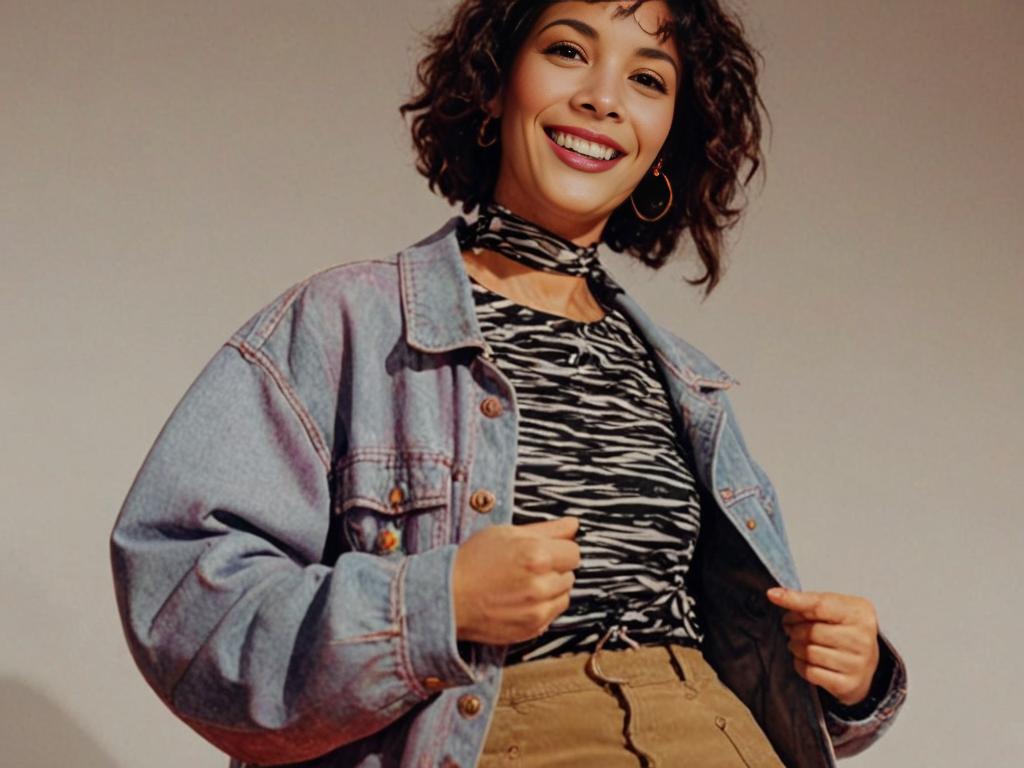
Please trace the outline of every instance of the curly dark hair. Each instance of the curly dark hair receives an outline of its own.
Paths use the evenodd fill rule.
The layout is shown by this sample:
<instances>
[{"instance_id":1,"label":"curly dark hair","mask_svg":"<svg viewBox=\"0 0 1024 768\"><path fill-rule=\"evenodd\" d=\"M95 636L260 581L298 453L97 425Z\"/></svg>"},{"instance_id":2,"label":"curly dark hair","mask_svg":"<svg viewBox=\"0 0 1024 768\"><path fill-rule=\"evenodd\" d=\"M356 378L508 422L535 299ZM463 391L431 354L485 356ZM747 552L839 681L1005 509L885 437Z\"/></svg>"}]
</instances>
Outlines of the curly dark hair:
<instances>
[{"instance_id":1,"label":"curly dark hair","mask_svg":"<svg viewBox=\"0 0 1024 768\"><path fill-rule=\"evenodd\" d=\"M663 40L674 34L683 64L673 123L664 146L662 170L674 181L675 202L666 215L654 223L637 218L628 199L613 211L602 233L602 241L616 252L625 251L653 269L662 267L685 231L689 232L705 270L701 277L687 280L693 286L705 284L705 299L721 279L723 233L737 222L746 201L733 202L763 164L761 110L768 116L757 87L759 53L746 40L741 22L723 8L719 0L667 0L673 16L657 33ZM499 169L500 144L481 148L475 139L487 113L484 105L495 96L519 49L543 10L558 0L462 0L442 29L426 36L427 52L417 66L418 89L398 111L415 113L411 127L417 170L427 178L430 187L467 213L492 197ZM645 0L621 6L616 15L632 14Z\"/></svg>"}]
</instances>

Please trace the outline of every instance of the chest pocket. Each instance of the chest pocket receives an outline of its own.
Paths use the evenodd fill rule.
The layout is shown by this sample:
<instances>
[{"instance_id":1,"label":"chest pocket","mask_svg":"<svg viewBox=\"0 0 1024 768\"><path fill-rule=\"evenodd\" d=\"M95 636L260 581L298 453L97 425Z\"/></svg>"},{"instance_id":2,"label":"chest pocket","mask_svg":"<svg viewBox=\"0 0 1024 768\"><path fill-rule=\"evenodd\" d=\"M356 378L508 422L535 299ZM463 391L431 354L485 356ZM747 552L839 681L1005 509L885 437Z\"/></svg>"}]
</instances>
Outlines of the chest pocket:
<instances>
[{"instance_id":1,"label":"chest pocket","mask_svg":"<svg viewBox=\"0 0 1024 768\"><path fill-rule=\"evenodd\" d=\"M449 520L452 467L451 459L441 454L417 451L365 450L347 454L340 460L336 468L335 514L340 516L344 535L353 550L385 556L397 556L424 551L442 543L450 526Z\"/></svg>"}]
</instances>

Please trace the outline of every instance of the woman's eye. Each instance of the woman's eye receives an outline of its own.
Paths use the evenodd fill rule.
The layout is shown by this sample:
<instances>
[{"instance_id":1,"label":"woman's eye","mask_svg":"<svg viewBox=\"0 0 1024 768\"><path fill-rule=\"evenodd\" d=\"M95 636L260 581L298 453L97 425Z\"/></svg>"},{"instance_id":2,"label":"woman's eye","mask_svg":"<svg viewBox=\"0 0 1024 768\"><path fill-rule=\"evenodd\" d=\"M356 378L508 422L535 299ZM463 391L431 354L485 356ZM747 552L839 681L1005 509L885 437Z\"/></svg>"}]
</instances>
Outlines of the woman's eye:
<instances>
[{"instance_id":1,"label":"woman's eye","mask_svg":"<svg viewBox=\"0 0 1024 768\"><path fill-rule=\"evenodd\" d=\"M659 78L647 73L641 73L636 76L638 82L648 87L651 87L663 93L667 92L667 89L665 85Z\"/></svg>"},{"instance_id":2,"label":"woman's eye","mask_svg":"<svg viewBox=\"0 0 1024 768\"><path fill-rule=\"evenodd\" d=\"M545 54L556 53L564 58L573 58L574 55L579 55L582 59L582 51L576 46L566 42L560 42L550 46L545 50Z\"/></svg>"}]
</instances>

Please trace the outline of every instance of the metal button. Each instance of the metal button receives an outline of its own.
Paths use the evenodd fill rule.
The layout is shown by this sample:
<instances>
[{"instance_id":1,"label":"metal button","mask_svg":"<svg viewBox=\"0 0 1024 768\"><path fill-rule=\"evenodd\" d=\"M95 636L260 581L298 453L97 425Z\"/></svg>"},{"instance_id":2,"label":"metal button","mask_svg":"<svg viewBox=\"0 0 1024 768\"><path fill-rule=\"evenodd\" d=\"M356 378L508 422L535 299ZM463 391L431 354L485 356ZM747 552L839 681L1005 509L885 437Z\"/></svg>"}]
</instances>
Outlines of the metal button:
<instances>
[{"instance_id":1,"label":"metal button","mask_svg":"<svg viewBox=\"0 0 1024 768\"><path fill-rule=\"evenodd\" d=\"M398 532L389 528L385 528L380 531L377 538L378 550L382 552L390 552L395 550L399 546L400 537Z\"/></svg>"},{"instance_id":2,"label":"metal button","mask_svg":"<svg viewBox=\"0 0 1024 768\"><path fill-rule=\"evenodd\" d=\"M429 676L423 679L422 683L425 688L431 691L438 691L444 689L446 683L441 679L434 676Z\"/></svg>"},{"instance_id":3,"label":"metal button","mask_svg":"<svg viewBox=\"0 0 1024 768\"><path fill-rule=\"evenodd\" d=\"M458 699L458 707L461 714L467 718L471 718L478 714L482 707L480 699L476 696L471 694L465 694Z\"/></svg>"},{"instance_id":4,"label":"metal button","mask_svg":"<svg viewBox=\"0 0 1024 768\"><path fill-rule=\"evenodd\" d=\"M484 489L480 489L473 493L470 498L470 504L473 509L481 513L488 513L494 508L496 501L496 497L491 491Z\"/></svg>"},{"instance_id":5,"label":"metal button","mask_svg":"<svg viewBox=\"0 0 1024 768\"><path fill-rule=\"evenodd\" d=\"M501 415L503 411L503 407L500 400L494 396L487 396L481 403L480 407L482 412L488 417L493 418Z\"/></svg>"},{"instance_id":6,"label":"metal button","mask_svg":"<svg viewBox=\"0 0 1024 768\"><path fill-rule=\"evenodd\" d=\"M725 729L726 725L726 721L724 717L719 715L715 717L715 722L716 726L723 730Z\"/></svg>"},{"instance_id":7,"label":"metal button","mask_svg":"<svg viewBox=\"0 0 1024 768\"><path fill-rule=\"evenodd\" d=\"M731 488L728 487L720 489L721 498L726 501L730 500L733 496L733 492Z\"/></svg>"},{"instance_id":8,"label":"metal button","mask_svg":"<svg viewBox=\"0 0 1024 768\"><path fill-rule=\"evenodd\" d=\"M755 530L757 523L753 518L748 518L746 521L746 527L751 530Z\"/></svg>"},{"instance_id":9,"label":"metal button","mask_svg":"<svg viewBox=\"0 0 1024 768\"><path fill-rule=\"evenodd\" d=\"M389 496L389 501L391 505L396 505L400 503L404 498L404 493L400 487L395 487L390 490Z\"/></svg>"},{"instance_id":10,"label":"metal button","mask_svg":"<svg viewBox=\"0 0 1024 768\"><path fill-rule=\"evenodd\" d=\"M518 757L520 753L520 748L516 745L512 745L508 747L507 752L508 757L513 759Z\"/></svg>"}]
</instances>

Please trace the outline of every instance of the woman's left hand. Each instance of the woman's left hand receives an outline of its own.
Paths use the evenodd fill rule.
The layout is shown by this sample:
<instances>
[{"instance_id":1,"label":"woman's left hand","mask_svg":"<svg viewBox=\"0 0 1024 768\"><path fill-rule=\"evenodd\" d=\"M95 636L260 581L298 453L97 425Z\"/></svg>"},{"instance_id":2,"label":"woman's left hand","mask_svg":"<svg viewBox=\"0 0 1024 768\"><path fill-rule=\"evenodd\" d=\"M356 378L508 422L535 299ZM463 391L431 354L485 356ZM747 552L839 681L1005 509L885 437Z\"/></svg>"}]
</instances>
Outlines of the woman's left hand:
<instances>
[{"instance_id":1,"label":"woman's left hand","mask_svg":"<svg viewBox=\"0 0 1024 768\"><path fill-rule=\"evenodd\" d=\"M783 628L789 638L788 646L793 653L796 671L806 680L825 689L843 705L853 705L863 700L869 692L873 676L879 662L878 623L873 603L864 597L828 592L800 591L775 587L765 593L771 602L787 610L783 617Z\"/></svg>"}]
</instances>

